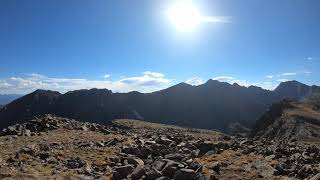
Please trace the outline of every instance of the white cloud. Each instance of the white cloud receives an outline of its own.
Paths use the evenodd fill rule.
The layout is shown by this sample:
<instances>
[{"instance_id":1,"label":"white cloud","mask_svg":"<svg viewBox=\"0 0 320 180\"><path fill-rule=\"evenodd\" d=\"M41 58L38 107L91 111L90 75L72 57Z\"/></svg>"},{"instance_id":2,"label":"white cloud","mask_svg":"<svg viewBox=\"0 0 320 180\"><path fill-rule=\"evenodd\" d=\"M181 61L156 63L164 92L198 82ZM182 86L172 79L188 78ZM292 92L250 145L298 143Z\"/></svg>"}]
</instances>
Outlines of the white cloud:
<instances>
[{"instance_id":1,"label":"white cloud","mask_svg":"<svg viewBox=\"0 0 320 180\"><path fill-rule=\"evenodd\" d=\"M220 76L212 78L212 80L222 81L223 82L227 82L235 80L235 78L228 76Z\"/></svg>"},{"instance_id":2,"label":"white cloud","mask_svg":"<svg viewBox=\"0 0 320 180\"><path fill-rule=\"evenodd\" d=\"M313 58L311 57L307 57L307 60L313 60Z\"/></svg>"},{"instance_id":3,"label":"white cloud","mask_svg":"<svg viewBox=\"0 0 320 180\"><path fill-rule=\"evenodd\" d=\"M264 77L271 79L274 77L271 75L269 75Z\"/></svg>"},{"instance_id":4,"label":"white cloud","mask_svg":"<svg viewBox=\"0 0 320 180\"><path fill-rule=\"evenodd\" d=\"M66 92L72 90L80 89L101 88L106 88L111 90L115 92L127 92L131 91L150 92L162 89L167 87L171 84L171 80L165 78L164 74L154 72L146 71L140 76L130 77L121 79L116 81L104 80L97 80L79 79L75 78L71 79L67 78L58 78L48 77L43 75L37 74L31 74L26 76L20 77L13 77L2 79L0 81L0 93L5 93L24 94L29 93L37 89L45 89L58 91L62 92Z\"/></svg>"},{"instance_id":5,"label":"white cloud","mask_svg":"<svg viewBox=\"0 0 320 180\"><path fill-rule=\"evenodd\" d=\"M154 86L160 84L167 84L171 81L169 79L163 78L165 77L163 74L154 72L147 71L143 73L142 72L143 76L131 77L122 79L118 81L118 82L127 84L143 86Z\"/></svg>"},{"instance_id":6,"label":"white cloud","mask_svg":"<svg viewBox=\"0 0 320 180\"><path fill-rule=\"evenodd\" d=\"M236 79L236 78L228 76L220 76L212 78L212 80L218 80L216 81L226 82L231 84L236 83L242 86L246 86L247 87L251 85L255 85L258 83L251 83L245 80Z\"/></svg>"},{"instance_id":7,"label":"white cloud","mask_svg":"<svg viewBox=\"0 0 320 180\"><path fill-rule=\"evenodd\" d=\"M190 84L191 85L195 85L196 86L204 83L204 82L201 78L197 77L193 77L191 78L187 80L186 79L186 83Z\"/></svg>"},{"instance_id":8,"label":"white cloud","mask_svg":"<svg viewBox=\"0 0 320 180\"><path fill-rule=\"evenodd\" d=\"M106 74L102 77L107 78L108 78L112 75L109 74Z\"/></svg>"},{"instance_id":9,"label":"white cloud","mask_svg":"<svg viewBox=\"0 0 320 180\"><path fill-rule=\"evenodd\" d=\"M248 87L251 86L256 86L260 87L264 89L270 90L274 90L276 88L277 84L277 83L266 81L268 82L250 82L246 80L241 80L233 77L227 76L219 76L211 79L220 81L224 82L227 82L231 84L236 83L242 86ZM272 77L273 79L273 76Z\"/></svg>"},{"instance_id":10,"label":"white cloud","mask_svg":"<svg viewBox=\"0 0 320 180\"><path fill-rule=\"evenodd\" d=\"M290 80L287 79L279 79L276 81L281 82L285 82Z\"/></svg>"},{"instance_id":11,"label":"white cloud","mask_svg":"<svg viewBox=\"0 0 320 180\"><path fill-rule=\"evenodd\" d=\"M11 86L11 84L10 84L5 81L1 81L0 79L0 88L7 88Z\"/></svg>"},{"instance_id":12,"label":"white cloud","mask_svg":"<svg viewBox=\"0 0 320 180\"><path fill-rule=\"evenodd\" d=\"M292 76L298 74L296 73L283 73L282 76Z\"/></svg>"},{"instance_id":13,"label":"white cloud","mask_svg":"<svg viewBox=\"0 0 320 180\"><path fill-rule=\"evenodd\" d=\"M313 73L310 71L304 71L303 73L309 75Z\"/></svg>"},{"instance_id":14,"label":"white cloud","mask_svg":"<svg viewBox=\"0 0 320 180\"><path fill-rule=\"evenodd\" d=\"M278 85L272 82L267 81L267 82L258 83L257 86L261 87L261 88L269 90L274 90L277 86Z\"/></svg>"}]
</instances>

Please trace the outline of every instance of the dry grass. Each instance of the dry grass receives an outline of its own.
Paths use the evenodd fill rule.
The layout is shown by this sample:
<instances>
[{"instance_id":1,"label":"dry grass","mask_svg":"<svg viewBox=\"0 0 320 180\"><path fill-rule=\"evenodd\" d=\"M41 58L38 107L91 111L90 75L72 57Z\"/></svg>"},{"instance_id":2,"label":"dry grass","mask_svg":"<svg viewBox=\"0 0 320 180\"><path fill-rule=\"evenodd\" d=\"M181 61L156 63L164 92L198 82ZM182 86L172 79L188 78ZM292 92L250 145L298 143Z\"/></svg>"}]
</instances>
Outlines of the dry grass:
<instances>
[{"instance_id":1,"label":"dry grass","mask_svg":"<svg viewBox=\"0 0 320 180\"><path fill-rule=\"evenodd\" d=\"M250 154L246 155L236 151L230 150L225 150L221 154L217 154L206 156L196 159L196 161L203 165L202 173L208 178L213 174L219 175L211 169L214 162L221 162L222 164L220 170L220 179L276 179L275 175L267 178L260 175L263 168L267 168L267 164L275 165L277 161L266 160L263 156L254 154ZM261 162L259 166L254 163Z\"/></svg>"},{"instance_id":2,"label":"dry grass","mask_svg":"<svg viewBox=\"0 0 320 180\"><path fill-rule=\"evenodd\" d=\"M79 157L87 163L93 166L107 167L110 162L110 157L115 157L120 150L118 147L86 148L81 148L75 144L86 143L111 140L115 138L124 138L119 135L110 134L106 135L98 132L90 131L84 131L60 129L47 132L42 134L29 137L22 136L17 138L12 138L14 136L8 136L0 137L0 162L15 156L15 155L21 148L29 146L34 146L39 149L39 147L45 144L48 145L55 143L60 145L61 149L52 148L49 152L51 157L54 157L61 162L71 158ZM22 166L24 171L19 170L19 173L15 168L7 169L0 166L0 174L15 174L15 178L22 176L21 171L25 178L32 177L34 180L37 177L48 177L54 175L55 165L46 164L38 161L34 161L31 155L23 155L19 158L24 161L28 161L27 165ZM59 173L60 176L71 177L77 175L77 170L63 169L61 173ZM8 141L8 137L13 139Z\"/></svg>"},{"instance_id":3,"label":"dry grass","mask_svg":"<svg viewBox=\"0 0 320 180\"><path fill-rule=\"evenodd\" d=\"M187 134L194 136L192 137L206 139L210 141L217 141L222 138L220 137L226 136L226 135L220 132L216 131L203 129L187 128L172 125L168 125L156 123L152 123L138 120L120 119L113 121L114 125L115 124L126 126L134 129L138 132L140 131L138 130L150 131L157 130L161 130L165 132L168 131L178 131Z\"/></svg>"}]
</instances>

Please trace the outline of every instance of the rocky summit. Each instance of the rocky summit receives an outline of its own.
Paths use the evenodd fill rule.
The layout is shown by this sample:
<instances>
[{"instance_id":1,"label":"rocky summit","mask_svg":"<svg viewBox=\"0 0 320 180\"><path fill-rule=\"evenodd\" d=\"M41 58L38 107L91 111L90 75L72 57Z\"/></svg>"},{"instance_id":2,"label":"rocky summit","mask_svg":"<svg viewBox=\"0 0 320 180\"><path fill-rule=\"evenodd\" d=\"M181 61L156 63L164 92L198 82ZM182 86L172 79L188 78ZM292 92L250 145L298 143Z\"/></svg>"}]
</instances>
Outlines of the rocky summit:
<instances>
[{"instance_id":1,"label":"rocky summit","mask_svg":"<svg viewBox=\"0 0 320 180\"><path fill-rule=\"evenodd\" d=\"M253 138L238 136L230 136L219 132L199 129L189 129L173 126L133 120L115 120L109 125L102 125L77 121L52 115L47 115L8 127L2 130L0 138L0 179L62 179L72 177L76 179L173 179L181 180L196 179L291 179L319 179L320 165L320 150L319 143L299 144L300 139L279 145L276 141L266 141L261 138Z\"/></svg>"}]
</instances>

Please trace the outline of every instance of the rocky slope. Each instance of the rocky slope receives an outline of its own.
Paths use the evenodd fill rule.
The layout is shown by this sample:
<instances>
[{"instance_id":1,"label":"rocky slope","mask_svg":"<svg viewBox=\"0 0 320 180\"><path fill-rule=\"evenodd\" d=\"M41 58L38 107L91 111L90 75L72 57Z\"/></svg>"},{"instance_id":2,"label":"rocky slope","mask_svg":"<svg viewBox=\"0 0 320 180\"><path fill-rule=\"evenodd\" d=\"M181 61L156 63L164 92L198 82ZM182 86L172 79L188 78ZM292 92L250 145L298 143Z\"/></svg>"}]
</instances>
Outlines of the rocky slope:
<instances>
[{"instance_id":1,"label":"rocky slope","mask_svg":"<svg viewBox=\"0 0 320 180\"><path fill-rule=\"evenodd\" d=\"M176 179L180 180L197 179L281 179L292 177L299 179L317 177L320 170L320 153L319 144L306 144L302 146L298 143L299 139L291 144L284 144L278 147L270 141L268 143L258 140L253 140L241 137L229 136L218 132L198 129L187 129L178 127L132 120L118 120L107 126L96 124L80 122L50 115L11 126L3 130L0 137L0 179L14 179L61 178L70 177L85 179Z\"/></svg>"},{"instance_id":2,"label":"rocky slope","mask_svg":"<svg viewBox=\"0 0 320 180\"><path fill-rule=\"evenodd\" d=\"M257 138L268 141L272 140L277 141L280 143L295 142L296 141L309 144L315 142L320 142L320 108L319 110L320 101L316 102L319 96L315 96L310 98L303 101L293 101L285 100L277 104L274 104L257 122L253 135Z\"/></svg>"},{"instance_id":3,"label":"rocky slope","mask_svg":"<svg viewBox=\"0 0 320 180\"><path fill-rule=\"evenodd\" d=\"M318 87L305 85L296 81L281 83L275 91L269 91L255 86L243 87L236 84L231 84L210 80L204 84L197 86L192 86L185 83L182 83L160 91L145 94L137 92L123 93L114 93L105 89L78 90L69 92L65 94L51 91L38 90L15 101L9 104L4 108L0 110L0 128L30 119L35 116L49 113L64 117L103 124L108 124L114 119L120 118L137 119L160 123L178 125L188 127L214 129L218 129L225 132L238 132L234 127L240 127L246 132L255 122L268 108L272 103L280 101L283 97L288 97L300 99L313 93L319 91Z\"/></svg>"}]
</instances>

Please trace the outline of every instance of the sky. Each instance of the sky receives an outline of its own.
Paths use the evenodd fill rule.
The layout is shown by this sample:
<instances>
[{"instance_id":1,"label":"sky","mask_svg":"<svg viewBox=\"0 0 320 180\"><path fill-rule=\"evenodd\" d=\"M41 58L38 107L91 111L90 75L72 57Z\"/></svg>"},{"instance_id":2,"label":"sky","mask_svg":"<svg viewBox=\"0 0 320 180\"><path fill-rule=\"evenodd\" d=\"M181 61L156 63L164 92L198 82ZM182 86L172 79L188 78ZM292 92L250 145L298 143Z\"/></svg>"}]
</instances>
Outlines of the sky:
<instances>
[{"instance_id":1,"label":"sky","mask_svg":"<svg viewBox=\"0 0 320 180\"><path fill-rule=\"evenodd\" d=\"M143 92L150 92L162 89L181 82L197 85L204 83L209 79L213 79L247 86L254 85L273 90L281 81L296 80L309 85L320 85L320 0L270 0L266 1L248 0L195 0L191 2L193 7L204 20L197 22L191 29L179 29L170 18L169 11L182 1L168 0L59 0L1 0L0 5L0 94L26 94L38 89L45 89L56 90L64 93L70 90L94 88L106 88L118 92L126 92L135 90ZM192 21L188 14L180 13L182 20Z\"/></svg>"}]
</instances>

